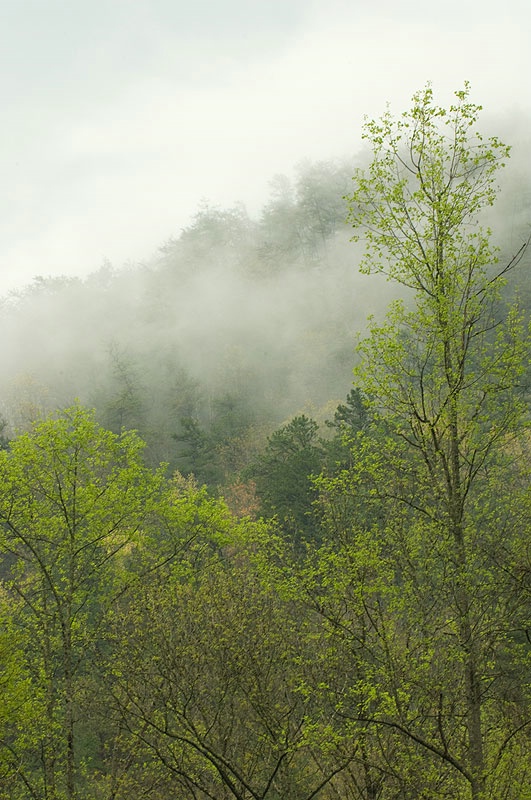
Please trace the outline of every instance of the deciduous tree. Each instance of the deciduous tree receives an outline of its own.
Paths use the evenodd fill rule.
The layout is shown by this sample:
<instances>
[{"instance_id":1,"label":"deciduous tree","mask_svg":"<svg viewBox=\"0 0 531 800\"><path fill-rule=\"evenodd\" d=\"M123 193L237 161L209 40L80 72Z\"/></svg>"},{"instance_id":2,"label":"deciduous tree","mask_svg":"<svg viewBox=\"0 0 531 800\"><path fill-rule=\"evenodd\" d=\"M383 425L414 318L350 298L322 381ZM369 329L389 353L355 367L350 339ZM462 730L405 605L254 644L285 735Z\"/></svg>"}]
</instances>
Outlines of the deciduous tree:
<instances>
[{"instance_id":1,"label":"deciduous tree","mask_svg":"<svg viewBox=\"0 0 531 800\"><path fill-rule=\"evenodd\" d=\"M76 798L85 778L81 738L87 727L82 708L83 685L90 680L94 652L104 639L109 614L116 596L123 592L129 580L122 567L149 516L160 500L163 484L163 472L154 473L142 466L142 441L133 433L114 434L99 427L93 413L76 405L35 425L33 430L13 440L8 450L0 451L0 549L6 594L11 600L11 627L20 630L24 647L22 663L30 684L30 699L37 711L31 727L25 730L14 728L4 747L31 797L52 800Z\"/></svg>"},{"instance_id":2,"label":"deciduous tree","mask_svg":"<svg viewBox=\"0 0 531 800\"><path fill-rule=\"evenodd\" d=\"M381 272L407 292L403 300L394 302L383 325L372 321L369 335L360 342L356 382L368 398L373 423L359 434L353 469L322 485L330 498L334 490L368 494L380 513L380 523L373 522L374 547L390 578L375 597L371 580L354 594L368 613L368 651L375 664L365 685L369 703L351 697L351 719L376 732L386 729L400 738L401 780L406 787L407 758L426 758L426 784L416 784L417 796L425 796L434 762L455 776L438 791L474 799L519 797L529 778L529 739L531 716L527 695L528 675L522 667L528 613L511 566L530 529L515 525L510 509L524 497L517 488L528 465L514 462L516 444L526 425L526 408L520 383L529 355L529 343L516 306L500 311L500 289L525 250L525 243L509 263L499 264L488 230L481 227L481 212L496 201L496 174L509 155L509 148L494 136L486 140L476 129L480 107L471 102L467 84L447 110L435 104L430 85L414 96L411 110L396 119L388 112L379 120L366 122L364 135L374 154L367 172L355 175L348 217L368 246L361 271ZM352 518L352 530L362 531L367 523ZM354 626L351 635L361 641L361 631ZM348 691L342 700L344 711L349 705Z\"/></svg>"}]
</instances>

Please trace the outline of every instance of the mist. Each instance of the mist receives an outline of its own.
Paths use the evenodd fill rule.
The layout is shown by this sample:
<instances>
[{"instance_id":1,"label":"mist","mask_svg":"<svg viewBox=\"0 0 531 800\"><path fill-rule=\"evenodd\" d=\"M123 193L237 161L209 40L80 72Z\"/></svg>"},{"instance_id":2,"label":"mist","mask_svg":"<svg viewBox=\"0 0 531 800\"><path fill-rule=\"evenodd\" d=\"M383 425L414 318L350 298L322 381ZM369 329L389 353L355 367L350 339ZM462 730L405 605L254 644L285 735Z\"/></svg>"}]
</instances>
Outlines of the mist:
<instances>
[{"instance_id":1,"label":"mist","mask_svg":"<svg viewBox=\"0 0 531 800\"><path fill-rule=\"evenodd\" d=\"M168 2L86 3L35 2L30 6L4 2L0 46L5 68L0 74L4 112L0 152L4 191L0 199L0 333L2 337L0 407L10 436L41 414L78 400L96 408L101 422L113 430L136 428L147 442L147 458L187 470L186 448L201 446L212 458L231 443L230 468L237 471L275 428L301 412L323 422L350 391L357 336L364 334L368 314L382 315L395 290L381 277L359 275L360 246L351 243L344 200L355 168L366 161L361 136L363 116L379 116L389 102L394 115L408 107L412 93L431 80L437 100L445 105L469 79L473 101L485 104L485 129L515 144L512 161L500 180L500 201L486 218L504 255L513 253L529 235L529 50L525 39L528 4L515 0L510 14L487 2L428 7L416 0L400 5L386 1L371 6L339 0L277 0L261 5L237 0L189 4Z\"/></svg>"},{"instance_id":2,"label":"mist","mask_svg":"<svg viewBox=\"0 0 531 800\"><path fill-rule=\"evenodd\" d=\"M215 403L227 398L236 404L234 415L250 421L261 417L266 429L303 410L317 414L327 403L340 400L349 390L356 333L364 328L367 310L382 307L388 291L384 282L357 274L357 252L344 221L347 211L342 197L348 190L353 168L352 162L322 162L299 165L293 181L283 175L272 180L272 196L257 218L251 218L241 204L225 210L203 204L189 227L163 244L148 262L115 269L109 263L86 278L42 277L5 299L0 320L2 339L11 343L1 354L4 414L13 428L26 424L23 417L69 403L75 398L100 409L102 417L112 428L136 427L146 436L162 440L179 430L179 418L193 415L209 426L216 416ZM156 454L172 459L161 442Z\"/></svg>"},{"instance_id":3,"label":"mist","mask_svg":"<svg viewBox=\"0 0 531 800\"><path fill-rule=\"evenodd\" d=\"M38 275L88 277L107 259L115 265L149 260L161 241L187 227L203 198L223 209L242 202L255 220L269 197L269 182L276 173L290 174L298 161L337 158L357 150L363 116L380 115L388 101L395 114L407 107L412 94L430 79L442 104L469 79L475 100L497 114L530 113L528 41L529 4L512 0L501 10L491 2L427 6L415 0L402 5L385 1L370 5L343 0L273 0L265 4L230 0L188 4L164 0L65 4L54 0L38 0L30 4L4 0L0 38L3 123L0 133L0 165L3 191L0 197L0 295L22 287Z\"/></svg>"},{"instance_id":4,"label":"mist","mask_svg":"<svg viewBox=\"0 0 531 800\"><path fill-rule=\"evenodd\" d=\"M290 175L273 175L268 199L258 214L250 215L242 203L225 208L203 202L187 227L160 245L150 259L116 268L108 262L85 278L43 276L4 298L0 316L0 334L7 345L0 354L3 387L0 400L10 433L26 427L35 417L78 400L97 409L100 420L111 429L136 428L148 443L147 456L151 462L168 461L172 468L186 468L186 431L214 437L219 449L232 441L231 469L243 468L273 429L302 412L323 423L350 391L357 337L364 334L368 314L382 316L396 290L381 276L359 274L362 245L350 242L352 232L346 224L346 200L355 168L367 160L363 151L355 157L297 164ZM499 201L486 218L505 259L529 236L531 213L527 141L520 140L501 179ZM525 263L520 269L522 286L526 285ZM510 120L503 124L510 134Z\"/></svg>"}]
</instances>

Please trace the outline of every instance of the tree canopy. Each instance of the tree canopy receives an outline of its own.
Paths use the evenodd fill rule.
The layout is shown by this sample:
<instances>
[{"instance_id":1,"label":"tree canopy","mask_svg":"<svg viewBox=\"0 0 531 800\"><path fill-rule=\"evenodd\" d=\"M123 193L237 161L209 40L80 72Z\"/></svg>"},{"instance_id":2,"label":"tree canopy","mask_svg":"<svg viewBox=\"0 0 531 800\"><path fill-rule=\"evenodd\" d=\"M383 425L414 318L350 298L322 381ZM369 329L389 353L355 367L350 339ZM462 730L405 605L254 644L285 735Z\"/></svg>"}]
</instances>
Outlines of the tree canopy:
<instances>
[{"instance_id":1,"label":"tree canopy","mask_svg":"<svg viewBox=\"0 0 531 800\"><path fill-rule=\"evenodd\" d=\"M513 280L526 262L526 241L507 259L496 249L485 215L497 198L497 181L510 147L479 132L480 111L466 83L448 108L437 105L430 84L415 94L406 113L365 122L364 136L372 154L346 191L343 165L301 166L294 184L281 178L260 221L252 222L240 206L226 212L205 206L178 240L169 241L157 269L137 277L138 303L126 291L126 281L106 270L98 298L117 280L124 293L131 340L107 342L113 381L91 385L97 409L76 402L45 410L64 391L62 372L47 400L31 376L20 378L17 429L0 424L0 798L4 800L280 800L407 800L531 800L531 623L529 367L529 309L520 307ZM384 277L394 298L385 317L375 313L358 339L352 389L338 405L335 357L345 366L346 308L352 316L354 278L334 266L332 247L344 201L356 242L366 245L361 268L379 296ZM81 282L44 281L26 298L32 305L42 294L57 311L60 297L81 298ZM110 331L102 311L98 327L87 323L86 354L69 378L74 381L94 358L88 384L102 364L90 349L92 328ZM190 287L202 287L209 298L202 315L187 306ZM226 323L238 304L255 328ZM271 311L275 330L265 340L257 329ZM231 330L226 340L210 316ZM147 329L158 332L149 346L143 339ZM333 298L332 319L322 307ZM195 333L179 338L188 323Z\"/></svg>"}]
</instances>

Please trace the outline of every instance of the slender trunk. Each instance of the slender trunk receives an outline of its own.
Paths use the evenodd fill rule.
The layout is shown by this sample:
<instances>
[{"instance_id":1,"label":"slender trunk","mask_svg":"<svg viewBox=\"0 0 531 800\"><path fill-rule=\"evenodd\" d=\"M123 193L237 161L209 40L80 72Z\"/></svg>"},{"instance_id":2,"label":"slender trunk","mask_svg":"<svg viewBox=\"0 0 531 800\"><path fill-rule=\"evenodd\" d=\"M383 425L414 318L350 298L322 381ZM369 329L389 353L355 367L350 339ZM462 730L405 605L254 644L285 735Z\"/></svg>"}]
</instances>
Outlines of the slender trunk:
<instances>
[{"instance_id":1,"label":"slender trunk","mask_svg":"<svg viewBox=\"0 0 531 800\"><path fill-rule=\"evenodd\" d=\"M470 591L468 584L469 567L464 532L464 502L461 481L459 451L458 420L457 410L454 406L451 413L450 436L450 459L451 479L449 501L451 532L455 548L457 567L456 603L459 621L460 643L465 657L463 663L464 673L466 717L468 739L471 800L482 800L485 782L485 767L482 728L482 714L481 685L476 636L473 626Z\"/></svg>"},{"instance_id":2,"label":"slender trunk","mask_svg":"<svg viewBox=\"0 0 531 800\"><path fill-rule=\"evenodd\" d=\"M75 577L75 561L74 557L75 545L73 532L71 532L71 548L68 579L69 585L66 595L63 624L63 659L64 681L64 741L66 749L65 779L67 800L75 800L76 795L75 776L75 721L74 698L74 671L72 634L73 612L73 596Z\"/></svg>"},{"instance_id":3,"label":"slender trunk","mask_svg":"<svg viewBox=\"0 0 531 800\"><path fill-rule=\"evenodd\" d=\"M44 628L43 637L43 665L47 683L46 696L46 715L47 729L41 741L41 759L44 783L44 797L48 800L55 800L56 796L55 766L56 760L56 753L51 731L56 717L56 688L53 675L53 665L51 637L53 633L50 629L51 622L48 610L46 591L43 590L43 608L42 623Z\"/></svg>"},{"instance_id":4,"label":"slender trunk","mask_svg":"<svg viewBox=\"0 0 531 800\"><path fill-rule=\"evenodd\" d=\"M65 641L64 661L65 701L65 718L64 722L65 732L66 756L66 795L69 800L74 800L76 792L75 789L75 754L74 721L73 685L72 652L70 630L67 630L67 635Z\"/></svg>"},{"instance_id":5,"label":"slender trunk","mask_svg":"<svg viewBox=\"0 0 531 800\"><path fill-rule=\"evenodd\" d=\"M76 794L75 755L75 720L74 697L74 648L72 636L74 616L73 612L74 604L76 561L76 535L77 531L76 518L76 491L77 481L74 480L73 487L72 504L69 529L68 580L65 601L65 611L63 635L64 657L64 671L65 709L64 728L66 751L66 796L68 800L75 800ZM77 477L77 458L73 476Z\"/></svg>"}]
</instances>

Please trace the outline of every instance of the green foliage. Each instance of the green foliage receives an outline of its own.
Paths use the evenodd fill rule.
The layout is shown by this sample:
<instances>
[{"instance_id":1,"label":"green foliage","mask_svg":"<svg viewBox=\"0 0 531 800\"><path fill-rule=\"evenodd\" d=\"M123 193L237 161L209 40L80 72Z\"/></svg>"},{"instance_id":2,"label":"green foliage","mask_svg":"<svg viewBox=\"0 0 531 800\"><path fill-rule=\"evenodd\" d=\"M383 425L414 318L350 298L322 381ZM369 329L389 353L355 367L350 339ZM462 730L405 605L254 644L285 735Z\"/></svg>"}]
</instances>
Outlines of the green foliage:
<instances>
[{"instance_id":1,"label":"green foliage","mask_svg":"<svg viewBox=\"0 0 531 800\"><path fill-rule=\"evenodd\" d=\"M499 267L488 229L480 224L497 193L494 180L509 151L497 138L485 139L475 130L479 107L469 101L468 85L448 110L436 107L430 86L415 95L410 111L367 124L364 133L375 154L366 174L358 172L349 201L349 221L366 232L364 271L384 273L400 289L385 320L371 323L359 345L355 387L326 424L326 437L313 419L300 415L270 433L298 402L286 398L295 386L302 402L316 390L315 365L325 370L327 396L338 391L331 352L345 352L351 329L347 272L315 268L325 261L341 222L341 194L346 190L343 164L301 165L293 183L279 178L260 223L252 223L240 207L225 211L205 206L178 239L169 243L156 269L134 272L126 278L107 270L98 285L98 324L85 317L82 283L38 281L25 300L35 312L40 297L59 315L64 298L83 320L88 343L95 328L108 348L100 362L89 348L73 369L98 399L98 414L78 405L46 417L42 410L53 401L30 379L28 400L18 414L28 431L0 442L0 797L14 800L519 800L528 795L531 733L529 343L520 310L509 302L511 281L521 254ZM247 335L231 318L233 293L258 330L263 309L269 324L282 320L273 338ZM186 340L187 286L215 288L204 316L192 309L194 335ZM236 477L242 520L210 492ZM229 343L218 347L209 317L227 303ZM323 329L317 300L327 297L334 309L334 323ZM148 469L143 460L170 459L184 474ZM121 314L130 324L116 339L107 319ZM255 521L254 479L261 512L272 521ZM61 395L63 380L57 372L53 398ZM147 449L131 425L151 438Z\"/></svg>"},{"instance_id":2,"label":"green foliage","mask_svg":"<svg viewBox=\"0 0 531 800\"><path fill-rule=\"evenodd\" d=\"M232 392L215 397L210 404L210 420L208 424L202 421L196 416L181 417L179 421L179 432L172 435L178 444L177 453L173 455L179 470L185 474L193 474L199 482L207 485L212 489L219 487L242 466L239 450L239 442L246 439L252 416L252 411L243 397Z\"/></svg>"},{"instance_id":3,"label":"green foliage","mask_svg":"<svg viewBox=\"0 0 531 800\"><path fill-rule=\"evenodd\" d=\"M441 309L441 319L451 312L454 302L484 268L492 263L492 249L489 243L489 232L479 227L477 216L482 209L493 204L496 198L495 175L509 155L509 148L496 137L485 139L475 128L481 107L469 101L469 84L456 93L456 102L447 109L435 105L430 85L414 95L412 109L395 120L388 110L380 120L366 122L363 138L371 144L373 158L367 173L358 172L355 177L355 190L349 197L349 222L364 229L367 248L362 270L383 271L392 279L422 293Z\"/></svg>"},{"instance_id":4,"label":"green foliage","mask_svg":"<svg viewBox=\"0 0 531 800\"><path fill-rule=\"evenodd\" d=\"M393 567L394 581L379 590L367 628L348 634L364 641L377 669L352 680L357 695L372 697L370 709L355 707L347 714L354 724L393 734L387 745L398 749L392 761L398 783L426 796L513 797L529 774L529 763L521 759L531 718L527 699L518 709L493 677L503 658L505 680L525 686L529 677L515 667L522 657L510 631L525 630L528 608L514 599L519 587L510 564L530 529L512 525L507 511L516 498L505 490L514 479L521 481L528 466L514 463L510 451L526 427L526 409L519 383L529 359L529 342L516 306L501 313L499 299L506 275L519 259L497 268L497 255L480 223L480 212L495 201L495 176L510 151L495 137L485 140L475 130L479 107L470 102L467 84L448 111L434 104L431 86L413 96L413 108L396 121L389 113L364 128L374 156L367 174L355 175L355 190L349 198L351 223L364 229L368 249L361 269L380 272L413 292L410 302L394 301L384 324L371 323L369 335L359 344L358 384L368 398L373 422L358 438L353 466L347 475L321 482L321 490L328 499L345 491L364 492L367 500L377 506L383 521L372 529L376 548ZM365 526L366 505L362 517L352 515L352 529ZM371 584L362 608L370 609L375 584ZM446 784L428 785L435 768ZM401 751L405 769L395 766Z\"/></svg>"},{"instance_id":5,"label":"green foliage","mask_svg":"<svg viewBox=\"0 0 531 800\"><path fill-rule=\"evenodd\" d=\"M361 391L357 388L352 388L349 393L344 404L339 404L334 414L333 420L327 422L326 424L331 428L351 436L357 432L362 430L368 425L369 416L366 401Z\"/></svg>"},{"instance_id":6,"label":"green foliage","mask_svg":"<svg viewBox=\"0 0 531 800\"><path fill-rule=\"evenodd\" d=\"M113 659L113 710L123 720L140 750L132 774L141 786L161 785L166 796L290 798L308 800L340 769L332 756L332 739L320 717L313 716L303 688L305 670L313 660L313 640L306 621L291 604L284 601L262 567L264 556L268 561L274 535L261 523L231 522L222 501L210 501L203 495L198 510L208 503L212 514L174 570L157 572L149 583L139 584L116 618L118 646ZM197 488L180 483L178 499L184 509L198 504ZM219 521L230 524L230 536L220 548ZM118 796L127 796L127 779Z\"/></svg>"},{"instance_id":7,"label":"green foliage","mask_svg":"<svg viewBox=\"0 0 531 800\"><path fill-rule=\"evenodd\" d=\"M334 432L334 436L325 442L326 454L326 467L328 473L337 473L342 469L348 468L352 462L353 451L357 435L368 426L370 417L367 400L359 388L353 388L349 393L344 404L338 404L332 420L326 420L326 426Z\"/></svg>"},{"instance_id":8,"label":"green foliage","mask_svg":"<svg viewBox=\"0 0 531 800\"><path fill-rule=\"evenodd\" d=\"M256 482L257 495L261 501L263 511L268 516L277 516L288 537L296 543L318 537L318 522L312 515L312 504L316 497L316 491L311 478L321 471L324 454L323 442L319 439L317 422L301 414L269 436L267 447L257 463L249 472Z\"/></svg>"},{"instance_id":9,"label":"green foliage","mask_svg":"<svg viewBox=\"0 0 531 800\"><path fill-rule=\"evenodd\" d=\"M0 519L2 524L0 544L6 592L13 605L13 620L23 632L23 663L31 685L31 698L41 709L32 728L9 737L8 752L20 779L37 794L46 787L46 798L73 798L83 781L83 762L78 743L83 726L80 710L85 682L90 679L93 656L105 637L105 629L114 599L124 591L130 578L123 571L124 560L135 543L143 526L160 501L163 473L153 474L141 464L143 444L134 433L114 434L97 426L93 413L75 405L55 417L36 423L32 431L13 440L9 450L0 452Z\"/></svg>"}]
</instances>

